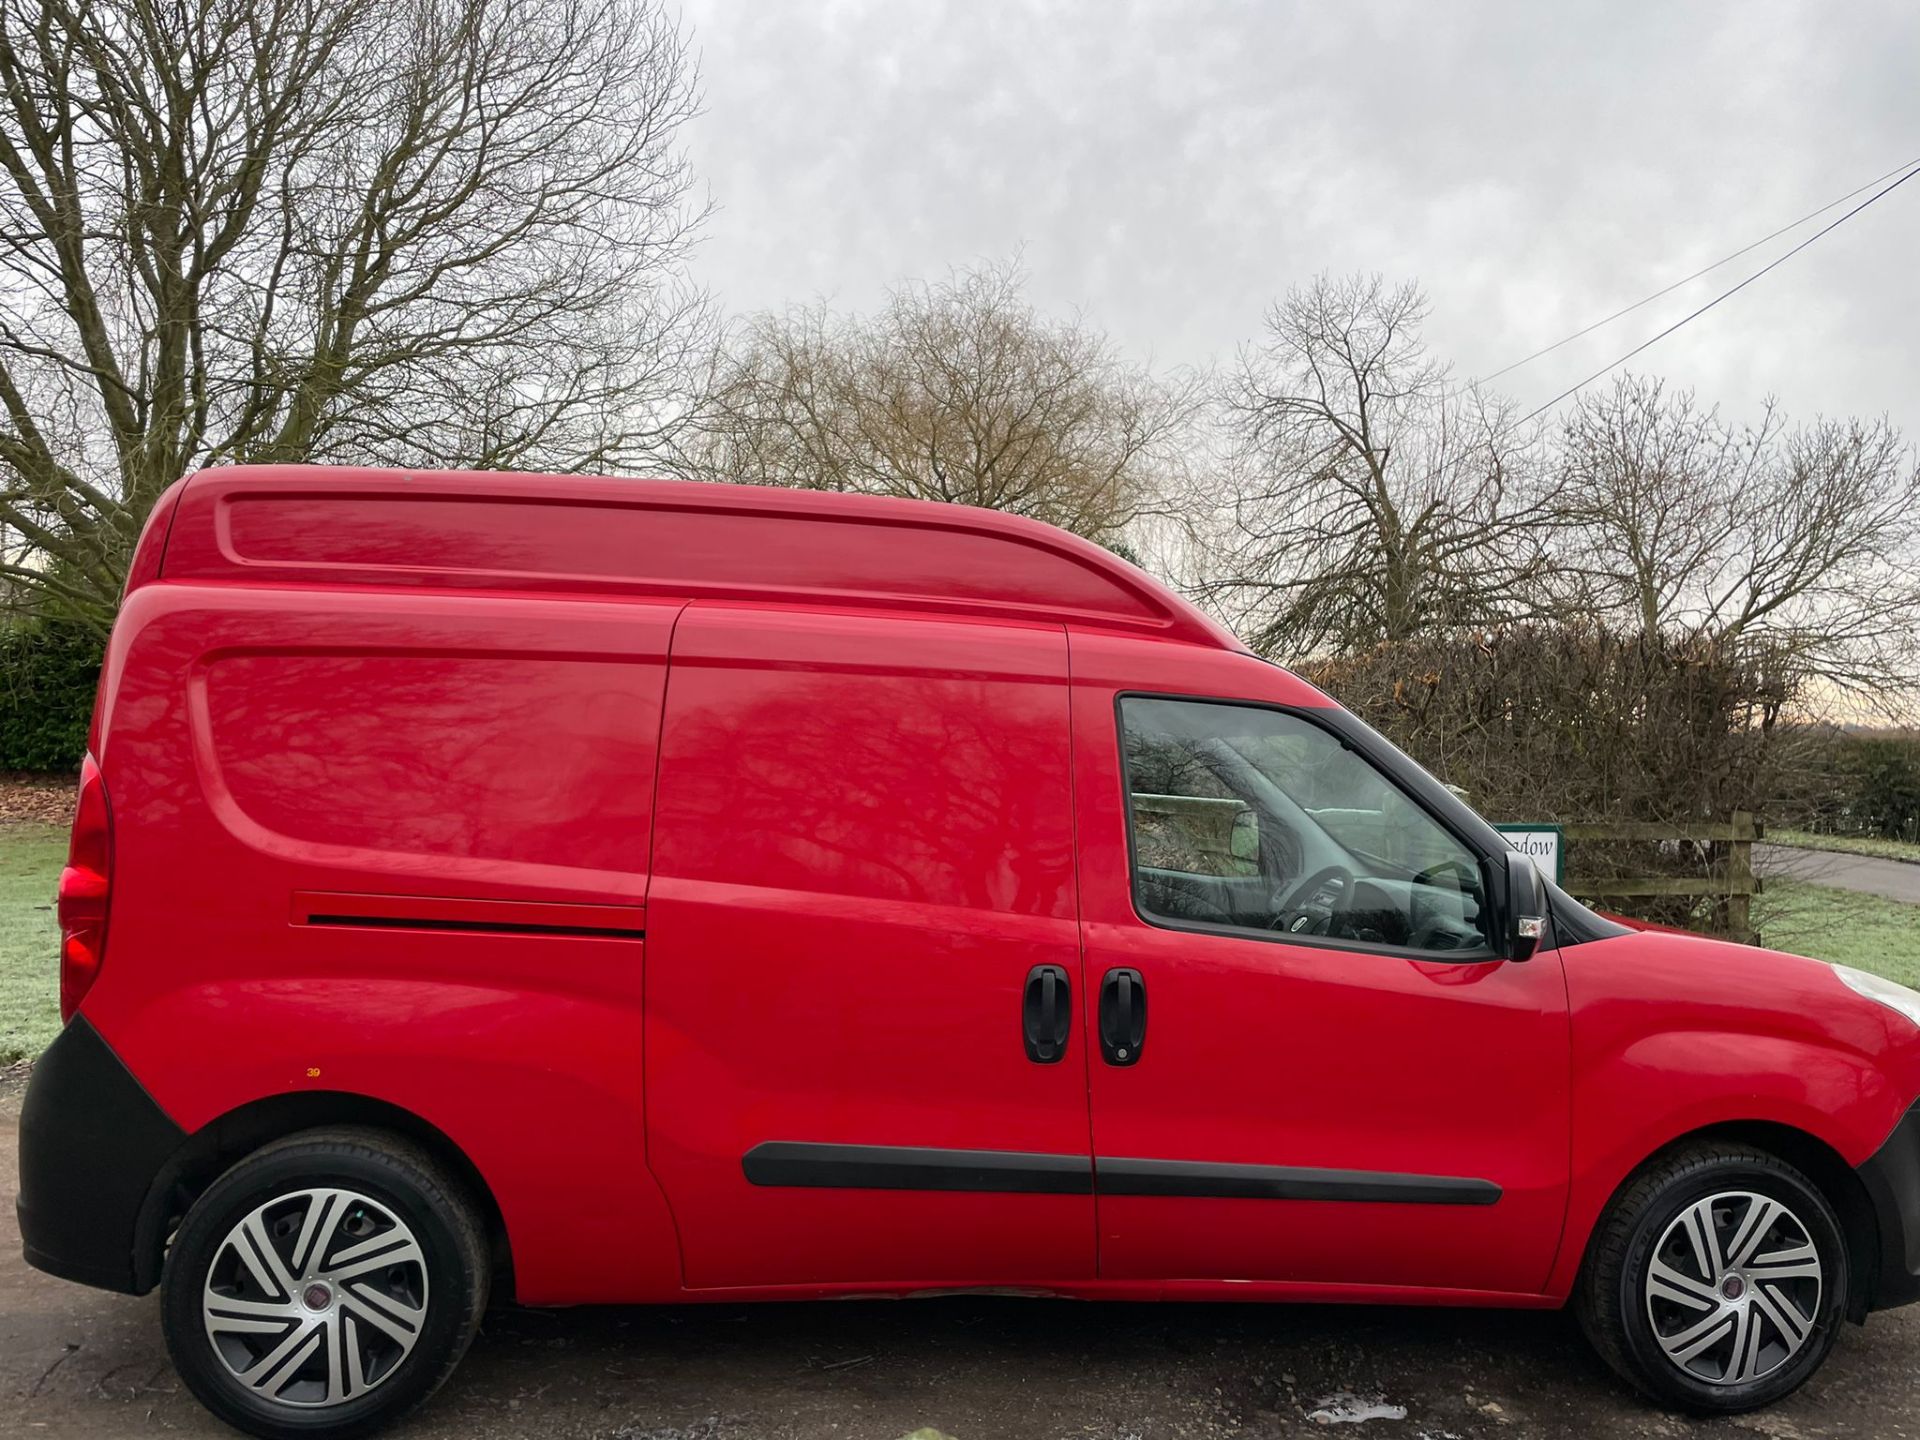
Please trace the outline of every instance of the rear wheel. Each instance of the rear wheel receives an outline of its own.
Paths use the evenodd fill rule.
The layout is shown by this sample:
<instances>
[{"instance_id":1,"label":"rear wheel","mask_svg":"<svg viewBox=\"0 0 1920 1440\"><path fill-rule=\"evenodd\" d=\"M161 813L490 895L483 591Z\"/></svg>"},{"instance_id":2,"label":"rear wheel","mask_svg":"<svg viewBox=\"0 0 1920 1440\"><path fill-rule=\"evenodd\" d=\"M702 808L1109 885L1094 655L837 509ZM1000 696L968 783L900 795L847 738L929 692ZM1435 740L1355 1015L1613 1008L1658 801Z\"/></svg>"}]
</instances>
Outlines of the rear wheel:
<instances>
[{"instance_id":1,"label":"rear wheel","mask_svg":"<svg viewBox=\"0 0 1920 1440\"><path fill-rule=\"evenodd\" d=\"M261 1437L346 1437L367 1434L418 1405L444 1381L473 1338L486 1300L488 1265L484 1235L459 1184L421 1149L380 1131L340 1128L305 1132L264 1148L231 1168L197 1200L183 1221L168 1255L163 1282L163 1323L170 1353L186 1385L221 1420Z\"/></svg>"},{"instance_id":2,"label":"rear wheel","mask_svg":"<svg viewBox=\"0 0 1920 1440\"><path fill-rule=\"evenodd\" d=\"M1604 1358L1630 1382L1660 1401L1700 1413L1732 1413L1764 1406L1798 1388L1827 1357L1846 1309L1849 1268L1843 1232L1828 1201L1804 1175L1776 1157L1747 1147L1703 1143L1676 1150L1648 1165L1622 1188L1594 1235L1576 1304L1583 1328Z\"/></svg>"}]
</instances>

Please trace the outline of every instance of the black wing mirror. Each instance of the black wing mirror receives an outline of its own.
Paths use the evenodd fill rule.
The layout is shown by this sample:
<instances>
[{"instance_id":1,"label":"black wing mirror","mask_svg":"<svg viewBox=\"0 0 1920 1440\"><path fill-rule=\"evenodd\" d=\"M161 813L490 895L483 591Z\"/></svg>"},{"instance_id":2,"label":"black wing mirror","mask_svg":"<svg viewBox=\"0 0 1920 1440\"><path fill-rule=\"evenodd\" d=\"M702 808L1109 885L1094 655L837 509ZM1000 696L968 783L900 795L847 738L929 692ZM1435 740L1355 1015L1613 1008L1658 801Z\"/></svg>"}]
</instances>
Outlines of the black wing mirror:
<instances>
[{"instance_id":1,"label":"black wing mirror","mask_svg":"<svg viewBox=\"0 0 1920 1440\"><path fill-rule=\"evenodd\" d=\"M1503 953L1513 961L1526 961L1532 957L1545 935L1549 910L1546 891L1535 863L1531 858L1513 851L1505 857L1504 902L1501 908L1503 927Z\"/></svg>"}]
</instances>

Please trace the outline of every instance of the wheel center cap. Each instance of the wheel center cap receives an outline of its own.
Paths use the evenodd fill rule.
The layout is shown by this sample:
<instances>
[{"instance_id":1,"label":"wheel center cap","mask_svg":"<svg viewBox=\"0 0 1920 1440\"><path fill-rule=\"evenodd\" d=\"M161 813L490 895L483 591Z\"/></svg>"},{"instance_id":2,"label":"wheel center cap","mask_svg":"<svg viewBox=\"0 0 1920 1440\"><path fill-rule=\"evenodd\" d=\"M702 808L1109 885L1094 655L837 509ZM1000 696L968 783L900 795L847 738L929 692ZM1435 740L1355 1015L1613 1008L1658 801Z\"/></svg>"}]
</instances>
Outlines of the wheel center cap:
<instances>
[{"instance_id":1,"label":"wheel center cap","mask_svg":"<svg viewBox=\"0 0 1920 1440\"><path fill-rule=\"evenodd\" d=\"M1738 1300L1744 1294L1745 1286L1744 1280L1739 1275L1728 1275L1722 1282L1721 1289L1723 1296L1728 1300Z\"/></svg>"},{"instance_id":2,"label":"wheel center cap","mask_svg":"<svg viewBox=\"0 0 1920 1440\"><path fill-rule=\"evenodd\" d=\"M332 1302L332 1292L326 1284L314 1283L306 1287L302 1297L304 1305L311 1310L317 1311L326 1309Z\"/></svg>"}]
</instances>

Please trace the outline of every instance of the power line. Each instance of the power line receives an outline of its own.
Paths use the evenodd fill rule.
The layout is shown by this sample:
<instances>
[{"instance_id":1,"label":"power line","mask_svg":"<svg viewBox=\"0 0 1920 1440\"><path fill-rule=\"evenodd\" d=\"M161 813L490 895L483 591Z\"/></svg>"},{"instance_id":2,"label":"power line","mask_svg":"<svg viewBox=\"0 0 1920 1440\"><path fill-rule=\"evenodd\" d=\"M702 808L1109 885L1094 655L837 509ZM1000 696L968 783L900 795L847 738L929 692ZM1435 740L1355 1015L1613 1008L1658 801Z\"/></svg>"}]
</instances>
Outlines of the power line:
<instances>
[{"instance_id":1,"label":"power line","mask_svg":"<svg viewBox=\"0 0 1920 1440\"><path fill-rule=\"evenodd\" d=\"M1920 157L1916 157L1861 185L1817 209L1675 282L1571 334L1478 379L1475 383L1490 381L1517 369L1597 330L1657 300L1789 232L1893 176L1920 164Z\"/></svg>"},{"instance_id":2,"label":"power line","mask_svg":"<svg viewBox=\"0 0 1920 1440\"><path fill-rule=\"evenodd\" d=\"M1920 165L1916 165L1898 179L1790 249L1764 267L1612 362L1589 375L1525 416L1515 425L1524 425L1571 396L1588 384L1628 361L1756 281L1854 216L1920 173Z\"/></svg>"}]
</instances>

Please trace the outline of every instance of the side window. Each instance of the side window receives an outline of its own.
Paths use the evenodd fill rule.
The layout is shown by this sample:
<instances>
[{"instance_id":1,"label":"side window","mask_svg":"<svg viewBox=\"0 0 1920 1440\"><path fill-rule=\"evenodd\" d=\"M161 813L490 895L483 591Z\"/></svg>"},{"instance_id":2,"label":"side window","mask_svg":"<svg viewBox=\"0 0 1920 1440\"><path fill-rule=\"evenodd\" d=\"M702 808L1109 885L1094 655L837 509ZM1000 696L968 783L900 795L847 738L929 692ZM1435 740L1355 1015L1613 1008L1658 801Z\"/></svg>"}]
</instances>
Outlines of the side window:
<instances>
[{"instance_id":1,"label":"side window","mask_svg":"<svg viewBox=\"0 0 1920 1440\"><path fill-rule=\"evenodd\" d=\"M1370 762L1329 732L1298 716L1254 706L1136 697L1121 702L1121 726L1131 826L1134 895L1142 916L1159 922L1275 932L1301 937L1431 951L1482 952L1487 946L1484 891L1479 859Z\"/></svg>"}]
</instances>

